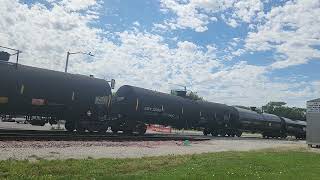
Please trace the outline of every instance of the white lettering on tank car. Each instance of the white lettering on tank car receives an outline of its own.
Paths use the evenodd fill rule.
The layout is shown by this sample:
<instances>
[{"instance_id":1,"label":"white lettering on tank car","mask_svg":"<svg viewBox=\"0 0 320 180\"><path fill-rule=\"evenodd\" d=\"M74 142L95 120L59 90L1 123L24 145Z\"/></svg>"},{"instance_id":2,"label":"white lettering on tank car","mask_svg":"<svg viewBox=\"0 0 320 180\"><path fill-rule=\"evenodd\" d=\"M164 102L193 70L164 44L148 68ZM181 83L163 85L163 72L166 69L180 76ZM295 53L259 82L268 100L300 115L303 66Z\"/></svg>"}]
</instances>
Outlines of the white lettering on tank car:
<instances>
[{"instance_id":1,"label":"white lettering on tank car","mask_svg":"<svg viewBox=\"0 0 320 180\"><path fill-rule=\"evenodd\" d=\"M155 107L144 107L144 111L158 112L164 112L164 108L163 107L159 108Z\"/></svg>"},{"instance_id":2,"label":"white lettering on tank car","mask_svg":"<svg viewBox=\"0 0 320 180\"><path fill-rule=\"evenodd\" d=\"M97 96L95 99L95 104L100 105L108 104L109 97L107 96Z\"/></svg>"}]
</instances>

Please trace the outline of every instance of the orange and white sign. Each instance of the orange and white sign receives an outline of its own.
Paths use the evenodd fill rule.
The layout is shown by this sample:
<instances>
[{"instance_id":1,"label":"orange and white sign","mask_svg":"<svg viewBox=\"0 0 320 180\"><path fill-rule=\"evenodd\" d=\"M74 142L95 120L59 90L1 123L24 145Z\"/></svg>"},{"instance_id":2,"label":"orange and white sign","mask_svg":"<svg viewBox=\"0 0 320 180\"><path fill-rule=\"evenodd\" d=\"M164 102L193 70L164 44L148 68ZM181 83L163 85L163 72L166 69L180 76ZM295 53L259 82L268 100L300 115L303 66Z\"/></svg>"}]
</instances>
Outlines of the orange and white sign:
<instances>
[{"instance_id":1,"label":"orange and white sign","mask_svg":"<svg viewBox=\"0 0 320 180\"><path fill-rule=\"evenodd\" d=\"M150 124L148 127L149 130L157 132L171 133L172 132L172 128L168 126L158 125Z\"/></svg>"},{"instance_id":2,"label":"orange and white sign","mask_svg":"<svg viewBox=\"0 0 320 180\"><path fill-rule=\"evenodd\" d=\"M45 100L43 99L32 99L32 105L38 106L42 106L45 105Z\"/></svg>"}]
</instances>

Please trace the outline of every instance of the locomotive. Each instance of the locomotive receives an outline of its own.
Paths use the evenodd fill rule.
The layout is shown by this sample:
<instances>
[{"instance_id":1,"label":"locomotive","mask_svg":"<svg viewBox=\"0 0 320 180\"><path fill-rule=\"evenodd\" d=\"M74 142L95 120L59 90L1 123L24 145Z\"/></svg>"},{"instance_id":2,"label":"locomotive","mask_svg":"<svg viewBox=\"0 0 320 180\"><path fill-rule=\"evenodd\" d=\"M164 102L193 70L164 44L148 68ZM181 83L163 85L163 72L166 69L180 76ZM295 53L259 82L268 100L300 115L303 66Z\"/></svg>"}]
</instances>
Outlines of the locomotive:
<instances>
[{"instance_id":1,"label":"locomotive","mask_svg":"<svg viewBox=\"0 0 320 180\"><path fill-rule=\"evenodd\" d=\"M72 74L32 67L4 61L0 61L0 82L2 85L0 89L0 114L13 114L26 115L31 123L43 125L47 121L66 120L65 127L69 132L74 130L81 131L89 130L96 131L106 131L108 127L107 122L111 105L111 88L108 82L102 79L98 79L91 76ZM41 116L41 120L32 120L36 116Z\"/></svg>"}]
</instances>

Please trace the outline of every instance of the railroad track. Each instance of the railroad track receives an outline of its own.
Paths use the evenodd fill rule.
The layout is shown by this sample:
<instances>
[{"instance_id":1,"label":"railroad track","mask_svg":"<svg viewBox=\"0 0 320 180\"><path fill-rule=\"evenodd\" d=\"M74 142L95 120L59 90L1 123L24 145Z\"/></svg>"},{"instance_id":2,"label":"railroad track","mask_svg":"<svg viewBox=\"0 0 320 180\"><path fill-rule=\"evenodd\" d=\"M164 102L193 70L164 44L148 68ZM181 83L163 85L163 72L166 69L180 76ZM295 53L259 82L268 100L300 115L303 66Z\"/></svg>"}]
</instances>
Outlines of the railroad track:
<instances>
[{"instance_id":1,"label":"railroad track","mask_svg":"<svg viewBox=\"0 0 320 180\"><path fill-rule=\"evenodd\" d=\"M212 138L200 136L186 135L159 134L147 134L142 136L138 135L131 135L131 136L120 134L116 134L108 133L104 134L94 133L86 133L80 134L76 133L72 133L64 131L40 131L24 130L20 131L4 130L0 130L0 141L6 141L10 140L19 141L174 141L182 141L186 140L193 141L202 141L209 140Z\"/></svg>"}]
</instances>

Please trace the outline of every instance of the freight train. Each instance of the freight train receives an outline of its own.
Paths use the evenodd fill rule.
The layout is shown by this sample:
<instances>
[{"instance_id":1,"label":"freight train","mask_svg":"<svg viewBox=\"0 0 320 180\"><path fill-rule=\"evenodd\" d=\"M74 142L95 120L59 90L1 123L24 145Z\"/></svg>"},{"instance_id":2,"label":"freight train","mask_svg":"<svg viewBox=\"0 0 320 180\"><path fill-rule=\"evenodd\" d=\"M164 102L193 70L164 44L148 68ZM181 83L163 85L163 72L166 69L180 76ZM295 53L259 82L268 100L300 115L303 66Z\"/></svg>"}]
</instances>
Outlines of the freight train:
<instances>
[{"instance_id":1,"label":"freight train","mask_svg":"<svg viewBox=\"0 0 320 180\"><path fill-rule=\"evenodd\" d=\"M270 114L257 112L217 103L202 101L195 101L182 97L158 92L142 88L127 85L120 87L113 98L110 85L107 81L90 76L86 76L66 73L38 68L12 63L0 60L0 84L2 85L0 89L0 114L13 115L17 114L22 115L26 115L31 122L42 125L48 121L65 120L65 127L68 131L72 131L76 130L77 132L92 131L105 132L109 126L114 133L121 131L130 134L134 133L143 134L146 132L146 124L154 124L167 125L179 129L202 129L205 136L210 134L213 136L236 136L240 137L243 132L261 133L265 138L272 137L285 137L289 135L295 136L299 138L305 138L305 122L295 121ZM43 117L39 119L33 121L33 117L39 117Z\"/></svg>"}]
</instances>

